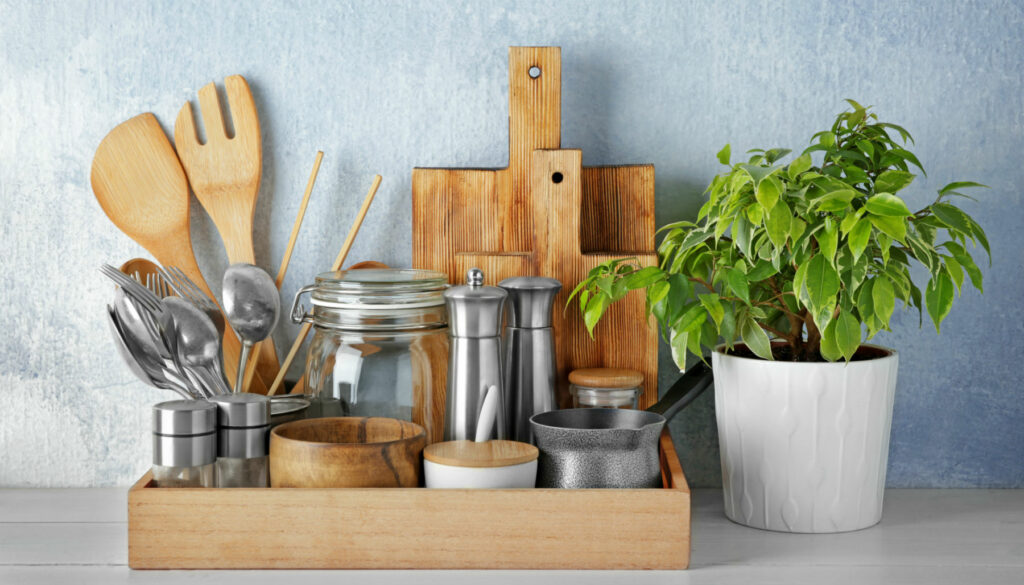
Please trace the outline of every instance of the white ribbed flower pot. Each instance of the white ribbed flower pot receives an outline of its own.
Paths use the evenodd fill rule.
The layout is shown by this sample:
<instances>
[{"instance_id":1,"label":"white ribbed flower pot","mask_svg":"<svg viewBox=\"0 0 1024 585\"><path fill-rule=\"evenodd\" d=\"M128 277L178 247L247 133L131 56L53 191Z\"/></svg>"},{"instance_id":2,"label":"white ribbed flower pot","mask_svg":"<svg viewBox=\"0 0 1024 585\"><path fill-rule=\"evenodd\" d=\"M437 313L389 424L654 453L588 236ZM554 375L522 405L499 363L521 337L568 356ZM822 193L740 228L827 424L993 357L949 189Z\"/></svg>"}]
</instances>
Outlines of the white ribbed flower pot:
<instances>
[{"instance_id":1,"label":"white ribbed flower pot","mask_svg":"<svg viewBox=\"0 0 1024 585\"><path fill-rule=\"evenodd\" d=\"M898 358L897 352L879 347L889 355L871 360L833 363L811 363L770 361L724 355L721 347L711 355L715 381L715 399L722 465L725 512L731 521L753 527L784 532L823 533L850 531L873 526L881 517Z\"/></svg>"}]
</instances>

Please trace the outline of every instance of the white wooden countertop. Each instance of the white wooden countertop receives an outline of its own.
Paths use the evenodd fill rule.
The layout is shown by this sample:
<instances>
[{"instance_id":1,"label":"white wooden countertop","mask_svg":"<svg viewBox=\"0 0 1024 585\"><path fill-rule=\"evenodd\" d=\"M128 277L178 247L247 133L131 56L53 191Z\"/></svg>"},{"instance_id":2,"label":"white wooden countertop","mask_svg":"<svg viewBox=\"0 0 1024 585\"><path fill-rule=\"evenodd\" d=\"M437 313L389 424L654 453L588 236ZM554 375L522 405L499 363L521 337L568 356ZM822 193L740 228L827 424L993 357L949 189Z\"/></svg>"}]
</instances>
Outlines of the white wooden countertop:
<instances>
[{"instance_id":1,"label":"white wooden countertop","mask_svg":"<svg viewBox=\"0 0 1024 585\"><path fill-rule=\"evenodd\" d=\"M0 490L0 584L59 583L63 584L170 583L231 583L260 584L349 583L361 585L384 583L502 584L579 583L769 584L862 585L878 583L1024 584L1024 490L888 490L881 524L859 532L834 535L798 535L773 533L737 526L724 518L720 490L694 490L691 569L677 572L622 572L440 571L423 572L373 571L133 571L127 568L126 489ZM651 530L668 530L672 527L652 526Z\"/></svg>"}]
</instances>

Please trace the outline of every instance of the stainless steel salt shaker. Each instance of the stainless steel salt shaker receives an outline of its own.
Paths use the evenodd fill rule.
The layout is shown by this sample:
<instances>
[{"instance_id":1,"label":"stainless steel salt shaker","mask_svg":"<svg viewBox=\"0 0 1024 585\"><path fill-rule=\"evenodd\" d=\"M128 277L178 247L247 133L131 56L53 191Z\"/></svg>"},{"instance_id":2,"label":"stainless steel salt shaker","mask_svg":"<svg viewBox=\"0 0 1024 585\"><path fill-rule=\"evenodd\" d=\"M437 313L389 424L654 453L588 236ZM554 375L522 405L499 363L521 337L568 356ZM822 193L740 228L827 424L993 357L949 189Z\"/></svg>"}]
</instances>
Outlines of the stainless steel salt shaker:
<instances>
[{"instance_id":1,"label":"stainless steel salt shaker","mask_svg":"<svg viewBox=\"0 0 1024 585\"><path fill-rule=\"evenodd\" d=\"M245 487L269 487L268 433L270 428L271 405L269 397L250 393L214 396L209 401L217 406L219 427L217 441L216 486L222 488Z\"/></svg>"},{"instance_id":2,"label":"stainless steel salt shaker","mask_svg":"<svg viewBox=\"0 0 1024 585\"><path fill-rule=\"evenodd\" d=\"M153 477L156 487L213 487L215 473L217 408L212 404L202 400L176 400L156 404L153 408Z\"/></svg>"},{"instance_id":3,"label":"stainless steel salt shaker","mask_svg":"<svg viewBox=\"0 0 1024 585\"><path fill-rule=\"evenodd\" d=\"M556 363L552 322L552 308L556 296L563 286L557 279L542 277L513 277L501 281L498 286L507 291L509 296L508 324L504 337L504 373L505 409L509 438L516 441L532 442L532 430L529 420L532 415L557 409L555 392L556 384Z\"/></svg>"},{"instance_id":4,"label":"stainless steel salt shaker","mask_svg":"<svg viewBox=\"0 0 1024 585\"><path fill-rule=\"evenodd\" d=\"M448 315L450 342L444 440L476 440L507 439L506 420L503 410L503 387L500 346L505 304L508 294L501 288L484 285L484 273L476 267L468 271L466 284L450 287L444 294ZM494 408L483 409L488 392L499 392L486 402ZM481 420L481 410L488 419Z\"/></svg>"}]
</instances>

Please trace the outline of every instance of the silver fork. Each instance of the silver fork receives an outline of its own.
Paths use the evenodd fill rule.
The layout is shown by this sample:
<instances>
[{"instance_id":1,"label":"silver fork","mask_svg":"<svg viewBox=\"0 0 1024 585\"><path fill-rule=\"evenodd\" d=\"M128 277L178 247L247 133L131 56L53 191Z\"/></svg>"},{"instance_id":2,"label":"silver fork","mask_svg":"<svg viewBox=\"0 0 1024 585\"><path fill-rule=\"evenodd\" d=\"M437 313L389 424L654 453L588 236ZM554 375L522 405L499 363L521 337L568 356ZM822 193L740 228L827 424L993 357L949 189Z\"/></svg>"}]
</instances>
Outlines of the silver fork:
<instances>
[{"instance_id":1,"label":"silver fork","mask_svg":"<svg viewBox=\"0 0 1024 585\"><path fill-rule=\"evenodd\" d=\"M137 301L146 309L156 314L162 313L163 309L159 297L136 280L126 275L116 268L107 264L103 264L100 269L102 273L116 283L124 290L125 294Z\"/></svg>"},{"instance_id":2,"label":"silver fork","mask_svg":"<svg viewBox=\"0 0 1024 585\"><path fill-rule=\"evenodd\" d=\"M225 323L223 315L218 305L211 299L182 271L175 266L158 267L159 273L174 292L205 312L213 322L222 336L225 330Z\"/></svg>"}]
</instances>

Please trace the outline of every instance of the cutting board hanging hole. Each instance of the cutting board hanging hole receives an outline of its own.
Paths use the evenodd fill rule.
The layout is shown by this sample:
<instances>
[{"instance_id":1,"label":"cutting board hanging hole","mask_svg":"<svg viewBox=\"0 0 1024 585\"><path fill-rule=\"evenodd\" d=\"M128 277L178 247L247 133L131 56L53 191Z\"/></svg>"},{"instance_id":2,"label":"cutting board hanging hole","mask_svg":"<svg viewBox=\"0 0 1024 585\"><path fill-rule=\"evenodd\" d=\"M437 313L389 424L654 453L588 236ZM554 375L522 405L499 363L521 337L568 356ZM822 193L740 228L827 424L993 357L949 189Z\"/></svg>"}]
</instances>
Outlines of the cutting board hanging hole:
<instances>
[{"instance_id":1,"label":"cutting board hanging hole","mask_svg":"<svg viewBox=\"0 0 1024 585\"><path fill-rule=\"evenodd\" d=\"M533 66L528 69L528 74L531 78L536 79L540 77L542 72L540 67L536 66Z\"/></svg>"},{"instance_id":2,"label":"cutting board hanging hole","mask_svg":"<svg viewBox=\"0 0 1024 585\"><path fill-rule=\"evenodd\" d=\"M554 172L551 178L553 183L558 184L562 182L564 178L563 174L560 172Z\"/></svg>"}]
</instances>

